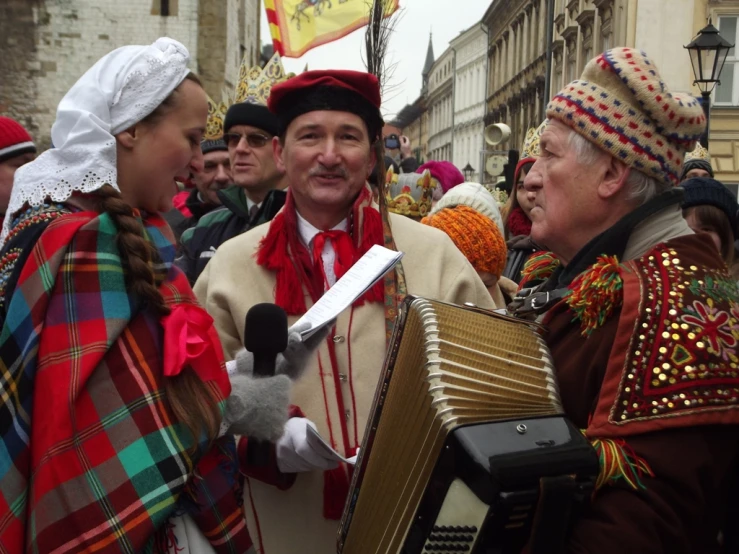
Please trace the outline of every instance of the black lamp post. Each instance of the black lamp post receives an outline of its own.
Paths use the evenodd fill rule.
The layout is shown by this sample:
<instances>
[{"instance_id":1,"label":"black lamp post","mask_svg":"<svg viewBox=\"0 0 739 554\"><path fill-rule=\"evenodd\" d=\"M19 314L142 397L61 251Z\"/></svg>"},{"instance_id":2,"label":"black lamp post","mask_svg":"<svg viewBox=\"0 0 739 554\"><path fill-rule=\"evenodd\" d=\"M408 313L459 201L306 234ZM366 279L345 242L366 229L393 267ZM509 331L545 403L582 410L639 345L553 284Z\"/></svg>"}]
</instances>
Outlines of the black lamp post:
<instances>
[{"instance_id":1,"label":"black lamp post","mask_svg":"<svg viewBox=\"0 0 739 554\"><path fill-rule=\"evenodd\" d=\"M463 169L464 176L466 181L470 181L470 180L475 172L475 169L471 166L472 165L468 162L466 166Z\"/></svg>"},{"instance_id":2,"label":"black lamp post","mask_svg":"<svg viewBox=\"0 0 739 554\"><path fill-rule=\"evenodd\" d=\"M689 52L695 79L694 84L698 85L701 92L703 107L706 118L706 131L700 142L703 147L708 148L710 97L716 84L720 82L720 75L729 51L735 46L721 36L718 31L709 21L708 25L700 31L695 39L685 47Z\"/></svg>"}]
</instances>

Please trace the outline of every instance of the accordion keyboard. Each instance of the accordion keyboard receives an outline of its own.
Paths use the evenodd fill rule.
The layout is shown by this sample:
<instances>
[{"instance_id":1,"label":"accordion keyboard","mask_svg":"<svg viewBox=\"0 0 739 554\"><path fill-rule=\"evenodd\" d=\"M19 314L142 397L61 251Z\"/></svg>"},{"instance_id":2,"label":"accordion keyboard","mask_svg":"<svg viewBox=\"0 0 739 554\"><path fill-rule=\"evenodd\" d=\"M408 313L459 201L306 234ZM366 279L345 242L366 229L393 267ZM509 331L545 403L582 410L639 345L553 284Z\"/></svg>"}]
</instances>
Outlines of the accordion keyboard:
<instances>
[{"instance_id":1,"label":"accordion keyboard","mask_svg":"<svg viewBox=\"0 0 739 554\"><path fill-rule=\"evenodd\" d=\"M437 518L424 546L424 553L433 554L447 552L470 552L474 546L478 535L489 509L488 505L481 501L473 491L460 479L455 479L451 484L442 505Z\"/></svg>"}]
</instances>

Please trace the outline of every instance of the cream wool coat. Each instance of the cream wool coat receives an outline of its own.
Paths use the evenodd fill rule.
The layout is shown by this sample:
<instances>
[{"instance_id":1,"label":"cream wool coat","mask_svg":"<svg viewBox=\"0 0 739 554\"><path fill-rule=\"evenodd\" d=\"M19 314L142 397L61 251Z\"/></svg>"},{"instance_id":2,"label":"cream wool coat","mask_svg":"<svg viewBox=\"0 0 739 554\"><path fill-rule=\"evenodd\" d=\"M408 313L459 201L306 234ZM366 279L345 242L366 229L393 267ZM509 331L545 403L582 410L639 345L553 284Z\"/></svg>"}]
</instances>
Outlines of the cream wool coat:
<instances>
[{"instance_id":1,"label":"cream wool coat","mask_svg":"<svg viewBox=\"0 0 739 554\"><path fill-rule=\"evenodd\" d=\"M340 413L327 345L322 345L302 376L293 386L292 400L316 426L322 437L329 441L331 426L337 450L344 453L361 443L386 351L384 308L379 302L344 311L339 317L333 339L339 368L339 384L347 413ZM326 520L322 515L324 474L320 471L300 473L290 490L282 491L253 479L248 479L244 508L249 530L261 554L327 554L335 552L338 521ZM254 257L258 244L269 228L266 224L225 242L206 267L194 287L198 299L214 319L227 359L231 359L242 348L245 316L250 307L258 303L274 301L275 274L255 264ZM492 298L471 265L443 232L401 216L389 214L397 249L405 253L402 262L409 294L461 304L469 302L485 308L495 308ZM340 422L343 417L347 422L351 444L343 445ZM260 549L257 525L261 532L264 550ZM306 291L306 306L313 304ZM319 357L324 373L319 372ZM288 319L292 325L299 317Z\"/></svg>"}]
</instances>

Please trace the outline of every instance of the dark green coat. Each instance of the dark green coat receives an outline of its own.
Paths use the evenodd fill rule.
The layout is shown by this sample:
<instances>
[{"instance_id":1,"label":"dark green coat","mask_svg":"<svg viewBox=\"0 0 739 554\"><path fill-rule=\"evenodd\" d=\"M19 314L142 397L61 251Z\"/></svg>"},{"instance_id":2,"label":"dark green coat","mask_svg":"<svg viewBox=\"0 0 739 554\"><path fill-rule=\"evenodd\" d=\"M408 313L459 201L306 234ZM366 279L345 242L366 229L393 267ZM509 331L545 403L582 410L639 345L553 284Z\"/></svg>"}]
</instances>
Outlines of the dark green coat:
<instances>
[{"instance_id":1,"label":"dark green coat","mask_svg":"<svg viewBox=\"0 0 739 554\"><path fill-rule=\"evenodd\" d=\"M220 245L228 240L272 219L284 205L287 192L280 190L270 190L253 219L249 218L246 196L242 187L232 186L217 193L224 207L208 213L201 218L196 226L185 231L181 237L182 254L175 262L186 274L191 284L195 282Z\"/></svg>"}]
</instances>

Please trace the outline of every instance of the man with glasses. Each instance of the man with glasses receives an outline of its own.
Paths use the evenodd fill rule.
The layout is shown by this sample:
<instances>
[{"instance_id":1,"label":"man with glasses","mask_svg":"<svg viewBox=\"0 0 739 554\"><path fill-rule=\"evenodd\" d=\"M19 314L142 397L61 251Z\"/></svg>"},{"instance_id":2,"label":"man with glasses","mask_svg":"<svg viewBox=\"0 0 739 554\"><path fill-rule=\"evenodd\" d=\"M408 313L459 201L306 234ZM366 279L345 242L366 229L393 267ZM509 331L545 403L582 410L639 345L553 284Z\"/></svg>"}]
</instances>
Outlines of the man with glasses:
<instances>
[{"instance_id":1,"label":"man with glasses","mask_svg":"<svg viewBox=\"0 0 739 554\"><path fill-rule=\"evenodd\" d=\"M223 143L227 149L233 186L220 190L215 193L223 207L202 217L196 226L185 231L181 236L182 255L176 262L185 273L193 284L222 243L256 226L271 220L282 207L286 196L284 189L287 185L283 172L276 167L272 152L272 139L278 132L278 119L262 104L247 102L236 103L230 107L225 117Z\"/></svg>"},{"instance_id":2,"label":"man with glasses","mask_svg":"<svg viewBox=\"0 0 739 554\"><path fill-rule=\"evenodd\" d=\"M188 217L175 207L164 215L178 240L185 231L197 225L201 218L222 205L218 192L233 184L231 166L227 145L221 137L217 139L205 139L200 143L204 161L202 170L192 174L191 182L196 186L188 195L185 204L191 215Z\"/></svg>"}]
</instances>

